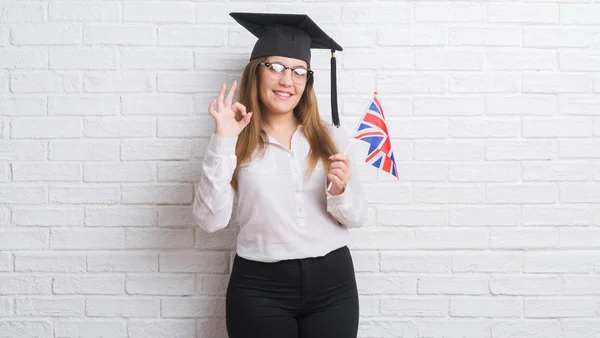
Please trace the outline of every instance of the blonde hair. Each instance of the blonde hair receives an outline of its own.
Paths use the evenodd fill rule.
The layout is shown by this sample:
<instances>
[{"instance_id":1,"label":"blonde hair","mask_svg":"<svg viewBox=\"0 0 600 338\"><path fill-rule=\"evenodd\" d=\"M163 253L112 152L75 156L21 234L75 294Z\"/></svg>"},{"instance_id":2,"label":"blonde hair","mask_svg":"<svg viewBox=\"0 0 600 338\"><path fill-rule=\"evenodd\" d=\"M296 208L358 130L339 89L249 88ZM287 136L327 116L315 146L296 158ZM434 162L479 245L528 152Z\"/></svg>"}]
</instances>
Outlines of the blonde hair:
<instances>
[{"instance_id":1,"label":"blonde hair","mask_svg":"<svg viewBox=\"0 0 600 338\"><path fill-rule=\"evenodd\" d=\"M238 175L240 166L252 160L253 156L264 154L266 147L267 137L261 126L261 107L258 89L260 77L258 70L261 59L254 59L247 64L242 74L237 97L237 101L245 106L247 112L253 112L250 122L239 135L236 146L237 166L234 172L231 183L235 189L238 185ZM331 163L328 157L339 152L330 135L325 124L320 118L317 101L313 86L314 79L311 75L307 82L303 93L293 112L299 124L303 126L303 132L309 143L310 147L308 158L307 175L311 174L320 159L323 163L324 167L328 169ZM237 120L242 119L242 114L238 113Z\"/></svg>"}]
</instances>

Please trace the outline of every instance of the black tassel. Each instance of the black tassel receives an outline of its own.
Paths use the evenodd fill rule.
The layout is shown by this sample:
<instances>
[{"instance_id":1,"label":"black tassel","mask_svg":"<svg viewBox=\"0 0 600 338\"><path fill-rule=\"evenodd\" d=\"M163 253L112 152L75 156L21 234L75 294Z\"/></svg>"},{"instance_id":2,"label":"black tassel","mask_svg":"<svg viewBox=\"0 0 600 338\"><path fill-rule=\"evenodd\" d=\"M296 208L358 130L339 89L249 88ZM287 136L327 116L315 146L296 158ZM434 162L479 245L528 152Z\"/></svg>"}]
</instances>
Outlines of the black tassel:
<instances>
[{"instance_id":1,"label":"black tassel","mask_svg":"<svg viewBox=\"0 0 600 338\"><path fill-rule=\"evenodd\" d=\"M337 88L336 84L337 80L336 71L336 65L335 50L332 50L331 63L331 104L332 122L336 127L340 127L340 121L338 112L337 95Z\"/></svg>"}]
</instances>

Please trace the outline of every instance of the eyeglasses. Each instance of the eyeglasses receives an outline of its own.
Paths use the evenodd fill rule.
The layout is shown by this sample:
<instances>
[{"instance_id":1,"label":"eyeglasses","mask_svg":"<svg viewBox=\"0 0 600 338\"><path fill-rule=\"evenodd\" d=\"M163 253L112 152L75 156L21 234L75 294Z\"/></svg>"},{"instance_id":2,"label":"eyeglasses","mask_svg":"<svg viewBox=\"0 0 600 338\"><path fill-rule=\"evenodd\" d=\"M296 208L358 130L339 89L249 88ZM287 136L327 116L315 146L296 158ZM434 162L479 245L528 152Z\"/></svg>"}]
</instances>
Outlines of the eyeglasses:
<instances>
[{"instance_id":1,"label":"eyeglasses","mask_svg":"<svg viewBox=\"0 0 600 338\"><path fill-rule=\"evenodd\" d=\"M305 84L307 80L314 72L306 67L300 66L289 67L278 62L260 62L259 64L268 68L270 76L274 79L278 80L282 79L287 69L291 69L292 78L293 82L297 84Z\"/></svg>"}]
</instances>

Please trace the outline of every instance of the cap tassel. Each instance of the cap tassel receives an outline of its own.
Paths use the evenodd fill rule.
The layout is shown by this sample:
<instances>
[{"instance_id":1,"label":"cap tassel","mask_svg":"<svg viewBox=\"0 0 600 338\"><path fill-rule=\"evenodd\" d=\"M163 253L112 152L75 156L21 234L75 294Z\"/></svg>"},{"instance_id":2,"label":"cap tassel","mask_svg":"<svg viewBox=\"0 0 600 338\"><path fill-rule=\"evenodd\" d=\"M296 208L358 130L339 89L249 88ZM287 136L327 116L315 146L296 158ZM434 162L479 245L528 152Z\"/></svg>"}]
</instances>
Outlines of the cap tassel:
<instances>
[{"instance_id":1,"label":"cap tassel","mask_svg":"<svg viewBox=\"0 0 600 338\"><path fill-rule=\"evenodd\" d=\"M335 126L338 127L340 126L340 121L338 112L337 95L337 88L336 84L337 80L336 71L336 65L335 50L332 50L331 63L331 103L332 121Z\"/></svg>"}]
</instances>

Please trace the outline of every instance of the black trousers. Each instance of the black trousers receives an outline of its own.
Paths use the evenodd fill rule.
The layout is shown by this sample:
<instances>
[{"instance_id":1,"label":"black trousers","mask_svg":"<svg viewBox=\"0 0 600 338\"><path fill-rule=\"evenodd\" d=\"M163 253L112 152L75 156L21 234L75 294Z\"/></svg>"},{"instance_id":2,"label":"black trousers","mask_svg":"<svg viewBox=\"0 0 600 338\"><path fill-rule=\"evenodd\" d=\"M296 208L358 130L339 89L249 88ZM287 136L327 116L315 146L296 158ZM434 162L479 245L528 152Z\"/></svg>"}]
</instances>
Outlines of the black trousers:
<instances>
[{"instance_id":1,"label":"black trousers","mask_svg":"<svg viewBox=\"0 0 600 338\"><path fill-rule=\"evenodd\" d=\"M353 262L348 247L342 247L322 257L266 263L247 260L236 255L233 264L232 274L228 285L226 297L226 326L230 338L357 338L359 315L359 302Z\"/></svg>"}]
</instances>

